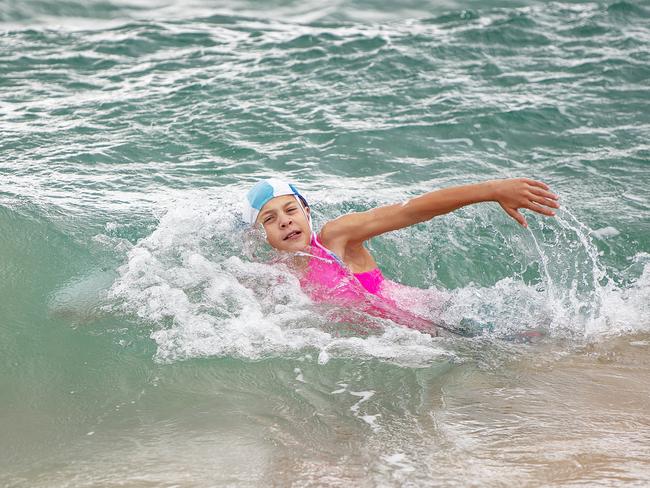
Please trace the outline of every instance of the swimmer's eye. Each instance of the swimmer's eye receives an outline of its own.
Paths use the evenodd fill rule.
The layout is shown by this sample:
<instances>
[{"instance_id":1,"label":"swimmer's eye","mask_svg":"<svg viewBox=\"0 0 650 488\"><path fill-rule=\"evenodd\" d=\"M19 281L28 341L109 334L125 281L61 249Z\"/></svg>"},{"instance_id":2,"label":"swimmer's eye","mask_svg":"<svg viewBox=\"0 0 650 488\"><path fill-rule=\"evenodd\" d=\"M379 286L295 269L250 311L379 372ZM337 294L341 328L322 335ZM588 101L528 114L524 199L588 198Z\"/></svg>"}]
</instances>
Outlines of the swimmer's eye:
<instances>
[{"instance_id":1,"label":"swimmer's eye","mask_svg":"<svg viewBox=\"0 0 650 488\"><path fill-rule=\"evenodd\" d=\"M274 216L269 216L265 218L264 218L262 222L264 224L266 224L272 221L273 217Z\"/></svg>"},{"instance_id":2,"label":"swimmer's eye","mask_svg":"<svg viewBox=\"0 0 650 488\"><path fill-rule=\"evenodd\" d=\"M293 207L289 208L288 207L287 212L292 212L297 210L297 208Z\"/></svg>"}]
</instances>

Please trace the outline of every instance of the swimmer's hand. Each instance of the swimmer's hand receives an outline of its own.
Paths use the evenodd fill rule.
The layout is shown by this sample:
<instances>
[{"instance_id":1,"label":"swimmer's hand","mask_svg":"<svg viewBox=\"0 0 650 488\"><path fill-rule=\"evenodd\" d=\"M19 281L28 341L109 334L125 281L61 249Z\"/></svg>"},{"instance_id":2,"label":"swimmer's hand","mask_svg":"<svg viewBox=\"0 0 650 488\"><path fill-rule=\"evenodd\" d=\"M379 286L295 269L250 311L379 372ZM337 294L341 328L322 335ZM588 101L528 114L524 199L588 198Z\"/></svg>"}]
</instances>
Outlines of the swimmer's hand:
<instances>
[{"instance_id":1,"label":"swimmer's hand","mask_svg":"<svg viewBox=\"0 0 650 488\"><path fill-rule=\"evenodd\" d=\"M535 180L524 178L515 178L517 179L495 180L484 183L491 187L492 195L492 200L498 202L506 213L524 227L528 227L525 217L519 212L519 209L528 209L543 215L550 216L554 216L555 212L551 209L556 209L560 207L557 201L559 197L550 191L549 187L545 184Z\"/></svg>"}]
</instances>

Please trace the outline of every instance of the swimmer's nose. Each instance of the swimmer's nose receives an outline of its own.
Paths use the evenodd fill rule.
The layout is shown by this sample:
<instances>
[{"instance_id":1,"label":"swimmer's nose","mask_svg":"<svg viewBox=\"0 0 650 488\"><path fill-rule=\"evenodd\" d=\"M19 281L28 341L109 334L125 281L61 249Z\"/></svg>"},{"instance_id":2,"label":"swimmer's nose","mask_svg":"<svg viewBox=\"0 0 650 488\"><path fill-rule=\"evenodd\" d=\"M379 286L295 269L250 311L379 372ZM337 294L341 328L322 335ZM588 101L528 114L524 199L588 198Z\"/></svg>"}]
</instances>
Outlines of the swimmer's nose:
<instances>
[{"instance_id":1,"label":"swimmer's nose","mask_svg":"<svg viewBox=\"0 0 650 488\"><path fill-rule=\"evenodd\" d=\"M280 227L283 228L287 227L288 226L292 223L292 220L290 216L284 216L286 217L282 217L280 221Z\"/></svg>"}]
</instances>

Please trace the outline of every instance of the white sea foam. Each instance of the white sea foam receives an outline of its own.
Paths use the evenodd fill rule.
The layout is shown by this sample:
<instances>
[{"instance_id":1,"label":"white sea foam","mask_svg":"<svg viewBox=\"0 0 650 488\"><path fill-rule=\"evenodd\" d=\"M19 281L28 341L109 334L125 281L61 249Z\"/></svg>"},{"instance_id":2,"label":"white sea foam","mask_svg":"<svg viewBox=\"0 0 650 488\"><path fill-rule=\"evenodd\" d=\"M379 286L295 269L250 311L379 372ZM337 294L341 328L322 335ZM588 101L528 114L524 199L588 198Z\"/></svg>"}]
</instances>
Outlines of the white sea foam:
<instances>
[{"instance_id":1,"label":"white sea foam","mask_svg":"<svg viewBox=\"0 0 650 488\"><path fill-rule=\"evenodd\" d=\"M600 239L607 239L618 236L620 233L616 228L609 226L602 228L593 231L592 234L596 237Z\"/></svg>"},{"instance_id":2,"label":"white sea foam","mask_svg":"<svg viewBox=\"0 0 650 488\"><path fill-rule=\"evenodd\" d=\"M601 260L601 255L591 238L594 233L568 210L563 209L554 221L533 220L535 229L529 231L527 240L513 239L509 244L514 255L524 263L529 262L522 275L503 278L490 287L467 286L453 292L442 315L446 322L454 324L468 319L479 326L484 325L494 333L508 335L530 328L540 329L552 335L590 340L622 334L649 331L650 325L650 255L641 252L631 259L632 264L614 279L614 272L607 269ZM542 280L527 283L523 277L531 267L536 267Z\"/></svg>"},{"instance_id":3,"label":"white sea foam","mask_svg":"<svg viewBox=\"0 0 650 488\"><path fill-rule=\"evenodd\" d=\"M444 340L399 326L387 320L370 318L378 327L374 330L343 336L340 327L328 321L321 305L315 305L301 290L297 279L284 265L271 265L247 261L234 205L228 203L198 200L175 205L161 219L155 231L130 249L109 294L113 308L135 315L152 326L151 336L158 346L156 357L162 361L211 356L224 356L254 359L277 355L304 355L306 349L314 349L321 365L337 357L367 357L415 366L456 358ZM558 223L530 233L528 242L520 237L513 238L509 244L523 262L540 270L541 281L528 282L520 275L503 278L490 287L469 285L450 292L413 289L411 302L409 309L454 326L469 321L485 332L503 337L531 328L541 328L548 333L577 338L590 338L650 329L650 262L644 254L636 257L637 280L627 287L619 287L609 278L589 237L590 231L569 218L557 218Z\"/></svg>"},{"instance_id":4,"label":"white sea foam","mask_svg":"<svg viewBox=\"0 0 650 488\"><path fill-rule=\"evenodd\" d=\"M152 339L158 344L157 359L163 361L210 356L226 356L256 359L267 356L299 353L305 349L317 349L319 362L327 362L332 357L373 357L401 363L426 365L435 360L444 360L453 356L430 336L399 327L387 321L379 321L382 327L368 337L340 337L301 289L296 277L284 266L248 262L233 254L242 254L241 231L237 227L237 220L230 209L210 212L203 203L177 205L162 217L156 230L128 251L127 262L118 270L119 276L110 290L113 307L134 315L153 326Z\"/></svg>"}]
</instances>

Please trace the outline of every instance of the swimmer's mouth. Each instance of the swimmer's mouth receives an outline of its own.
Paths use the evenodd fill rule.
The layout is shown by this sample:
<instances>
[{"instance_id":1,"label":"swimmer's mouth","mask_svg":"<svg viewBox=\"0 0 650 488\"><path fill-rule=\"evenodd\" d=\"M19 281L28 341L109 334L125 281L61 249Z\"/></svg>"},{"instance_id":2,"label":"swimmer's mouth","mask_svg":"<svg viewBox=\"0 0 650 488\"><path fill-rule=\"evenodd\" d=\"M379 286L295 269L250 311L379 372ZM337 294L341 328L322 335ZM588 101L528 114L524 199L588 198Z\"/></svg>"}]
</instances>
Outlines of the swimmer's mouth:
<instances>
[{"instance_id":1,"label":"swimmer's mouth","mask_svg":"<svg viewBox=\"0 0 650 488\"><path fill-rule=\"evenodd\" d=\"M294 239L300 236L303 233L300 231L293 231L288 234L282 239L285 240Z\"/></svg>"}]
</instances>

